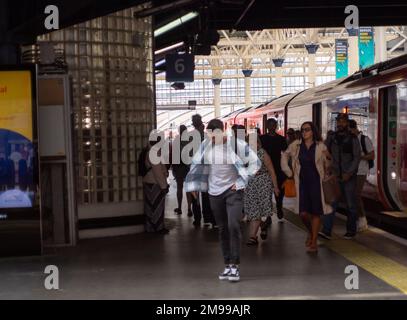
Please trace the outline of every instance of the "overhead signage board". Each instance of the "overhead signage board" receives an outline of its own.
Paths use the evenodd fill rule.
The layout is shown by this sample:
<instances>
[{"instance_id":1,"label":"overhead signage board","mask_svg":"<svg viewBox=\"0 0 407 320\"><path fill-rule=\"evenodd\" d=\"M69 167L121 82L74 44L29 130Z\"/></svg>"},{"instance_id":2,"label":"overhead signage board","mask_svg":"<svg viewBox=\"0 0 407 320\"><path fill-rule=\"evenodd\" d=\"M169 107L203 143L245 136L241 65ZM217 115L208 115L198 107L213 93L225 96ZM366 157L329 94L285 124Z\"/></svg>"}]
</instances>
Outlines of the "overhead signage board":
<instances>
[{"instance_id":1,"label":"overhead signage board","mask_svg":"<svg viewBox=\"0 0 407 320\"><path fill-rule=\"evenodd\" d=\"M188 54L167 54L166 57L166 82L193 82L194 80L195 63L195 59L194 55Z\"/></svg>"},{"instance_id":2,"label":"overhead signage board","mask_svg":"<svg viewBox=\"0 0 407 320\"><path fill-rule=\"evenodd\" d=\"M359 38L359 61L360 69L364 69L369 67L373 65L375 61L375 50L374 35L374 31L373 27L360 27Z\"/></svg>"},{"instance_id":3,"label":"overhead signage board","mask_svg":"<svg viewBox=\"0 0 407 320\"><path fill-rule=\"evenodd\" d=\"M336 69L336 79L339 79L348 76L349 70L349 65L348 44L348 40L346 39L336 39L335 42L335 47Z\"/></svg>"}]
</instances>

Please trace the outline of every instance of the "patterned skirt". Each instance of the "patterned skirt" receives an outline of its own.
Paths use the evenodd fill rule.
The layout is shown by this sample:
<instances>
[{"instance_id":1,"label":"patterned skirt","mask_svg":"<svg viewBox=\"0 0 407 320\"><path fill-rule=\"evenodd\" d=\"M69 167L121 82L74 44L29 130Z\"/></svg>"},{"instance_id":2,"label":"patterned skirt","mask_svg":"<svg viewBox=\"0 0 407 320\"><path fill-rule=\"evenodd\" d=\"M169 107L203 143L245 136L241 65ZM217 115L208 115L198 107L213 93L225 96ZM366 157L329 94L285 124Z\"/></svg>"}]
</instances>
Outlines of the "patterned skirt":
<instances>
[{"instance_id":1,"label":"patterned skirt","mask_svg":"<svg viewBox=\"0 0 407 320\"><path fill-rule=\"evenodd\" d=\"M162 231L165 228L164 221L165 201L166 199L166 192L160 188L159 184L151 184L143 183L144 195L144 212L146 217L145 226L145 230L150 233Z\"/></svg>"},{"instance_id":2,"label":"patterned skirt","mask_svg":"<svg viewBox=\"0 0 407 320\"><path fill-rule=\"evenodd\" d=\"M257 175L252 179L251 179L245 191L244 202L244 211L247 217L247 221L263 220L269 216L272 216L273 212L272 198L273 192L273 183L271 177L268 173Z\"/></svg>"}]
</instances>

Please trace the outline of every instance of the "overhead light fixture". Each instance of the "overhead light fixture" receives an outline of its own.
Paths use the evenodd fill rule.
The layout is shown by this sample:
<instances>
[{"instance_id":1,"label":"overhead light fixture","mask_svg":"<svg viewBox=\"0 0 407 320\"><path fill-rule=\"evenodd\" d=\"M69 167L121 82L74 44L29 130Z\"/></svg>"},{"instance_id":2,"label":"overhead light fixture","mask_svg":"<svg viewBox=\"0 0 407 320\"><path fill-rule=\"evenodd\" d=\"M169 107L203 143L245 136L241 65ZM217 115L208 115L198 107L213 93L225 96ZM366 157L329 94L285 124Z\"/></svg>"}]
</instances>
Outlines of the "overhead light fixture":
<instances>
[{"instance_id":1,"label":"overhead light fixture","mask_svg":"<svg viewBox=\"0 0 407 320\"><path fill-rule=\"evenodd\" d=\"M179 0L177 1L172 1L171 3L158 6L152 8L148 8L134 13L134 17L139 18L144 18L153 15L159 14L164 12L169 9L171 10L183 7L183 6L190 5L193 3L199 1L197 0Z\"/></svg>"},{"instance_id":2,"label":"overhead light fixture","mask_svg":"<svg viewBox=\"0 0 407 320\"><path fill-rule=\"evenodd\" d=\"M166 60L165 62L165 59L163 59L161 60L154 65L157 67L159 67L165 64Z\"/></svg>"},{"instance_id":3,"label":"overhead light fixture","mask_svg":"<svg viewBox=\"0 0 407 320\"><path fill-rule=\"evenodd\" d=\"M187 14L165 25L154 31L154 37L158 37L164 34L169 31L170 31L179 26L195 18L199 15L197 12L191 12Z\"/></svg>"},{"instance_id":4,"label":"overhead light fixture","mask_svg":"<svg viewBox=\"0 0 407 320\"><path fill-rule=\"evenodd\" d=\"M158 55L169 51L183 46L184 44L184 42L181 42L177 43L173 45L169 46L159 50L155 51L155 55Z\"/></svg>"}]
</instances>

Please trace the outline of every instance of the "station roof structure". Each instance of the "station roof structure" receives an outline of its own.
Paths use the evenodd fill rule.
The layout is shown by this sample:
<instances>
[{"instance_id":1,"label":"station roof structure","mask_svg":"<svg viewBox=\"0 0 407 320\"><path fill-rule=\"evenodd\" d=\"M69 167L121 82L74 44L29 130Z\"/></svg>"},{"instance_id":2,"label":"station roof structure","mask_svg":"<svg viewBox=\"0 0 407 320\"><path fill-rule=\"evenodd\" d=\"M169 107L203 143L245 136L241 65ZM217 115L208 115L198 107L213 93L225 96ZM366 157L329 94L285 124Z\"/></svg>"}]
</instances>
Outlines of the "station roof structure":
<instances>
[{"instance_id":1,"label":"station roof structure","mask_svg":"<svg viewBox=\"0 0 407 320\"><path fill-rule=\"evenodd\" d=\"M349 5L349 1L333 0L311 0L307 1L295 0L274 1L266 0L167 0L52 0L52 5L58 6L60 18L60 28L64 28L121 10L143 4L150 3L150 8L134 12L135 17L153 17L155 59L158 72L165 70L165 54L187 51L196 55L210 55L213 47L223 40L225 32L234 32L234 38L241 32L244 37L246 31L282 28L310 28L343 27L346 18L345 7ZM48 32L44 26L46 15L43 10L51 3L47 0L0 0L0 43L25 44L31 44L36 42L37 36ZM368 0L354 0L351 4L357 6L359 11L359 25L364 26L407 25L407 3L403 0L376 1ZM223 34L217 30L223 30Z\"/></svg>"},{"instance_id":2,"label":"station roof structure","mask_svg":"<svg viewBox=\"0 0 407 320\"><path fill-rule=\"evenodd\" d=\"M138 14L145 16L154 16L154 25L156 30L194 11L199 15L156 37L156 49L184 40L186 36L193 36L203 31L212 30L255 30L277 28L299 28L332 27L343 26L346 16L344 9L350 1L339 1L313 0L309 1L293 0L276 1L262 0L153 0L151 9ZM47 32L44 27L45 14L43 9L51 3L46 0L1 0L0 5L1 18L0 25L1 35L0 40L20 39L21 43ZM62 28L140 4L150 2L145 0L53 0L52 4L58 6L60 13L60 24ZM360 25L378 26L383 25L404 25L407 19L407 3L403 0L377 1L355 0L350 3L359 7Z\"/></svg>"}]
</instances>

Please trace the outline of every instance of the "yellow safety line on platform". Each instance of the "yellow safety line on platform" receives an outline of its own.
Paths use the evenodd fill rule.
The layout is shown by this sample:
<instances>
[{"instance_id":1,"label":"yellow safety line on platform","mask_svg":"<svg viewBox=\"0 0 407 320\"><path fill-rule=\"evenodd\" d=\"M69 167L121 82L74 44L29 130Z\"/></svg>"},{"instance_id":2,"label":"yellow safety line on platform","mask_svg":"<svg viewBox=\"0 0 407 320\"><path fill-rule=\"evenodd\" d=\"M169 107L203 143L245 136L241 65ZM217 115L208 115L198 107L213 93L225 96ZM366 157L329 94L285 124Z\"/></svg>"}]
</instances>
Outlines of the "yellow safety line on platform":
<instances>
[{"instance_id":1,"label":"yellow safety line on platform","mask_svg":"<svg viewBox=\"0 0 407 320\"><path fill-rule=\"evenodd\" d=\"M324 246L337 253L358 266L364 269L379 279L387 283L393 287L399 290L404 294L407 295L407 267L370 249L367 247L360 244L355 241L345 240L335 237L331 240L324 241ZM298 216L290 212L291 213L287 217L289 221L301 228L304 229Z\"/></svg>"},{"instance_id":2,"label":"yellow safety line on platform","mask_svg":"<svg viewBox=\"0 0 407 320\"><path fill-rule=\"evenodd\" d=\"M338 239L338 240L325 241L325 246L328 248L344 257L356 265L364 269L381 280L396 288L407 295L407 267L398 263L391 259L383 256L372 250L354 241Z\"/></svg>"}]
</instances>

